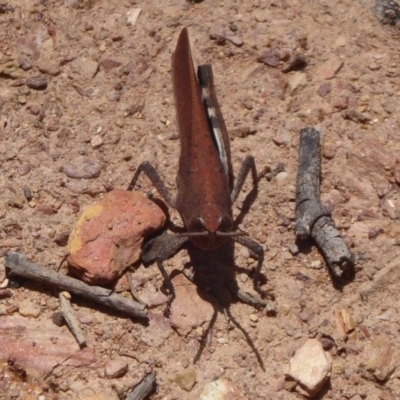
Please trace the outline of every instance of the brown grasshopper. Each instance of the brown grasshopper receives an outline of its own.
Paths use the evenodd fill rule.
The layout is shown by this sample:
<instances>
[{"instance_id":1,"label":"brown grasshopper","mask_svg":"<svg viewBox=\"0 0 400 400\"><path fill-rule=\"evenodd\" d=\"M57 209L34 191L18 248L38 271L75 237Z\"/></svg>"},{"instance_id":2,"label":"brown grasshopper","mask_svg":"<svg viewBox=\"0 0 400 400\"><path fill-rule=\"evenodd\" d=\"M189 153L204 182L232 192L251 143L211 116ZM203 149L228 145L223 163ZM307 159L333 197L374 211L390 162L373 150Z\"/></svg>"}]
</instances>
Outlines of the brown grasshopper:
<instances>
[{"instance_id":1,"label":"brown grasshopper","mask_svg":"<svg viewBox=\"0 0 400 400\"><path fill-rule=\"evenodd\" d=\"M198 247L205 250L211 250L221 247L231 238L248 248L258 259L253 281L255 290L263 294L258 280L264 257L263 247L246 236L246 233L235 231L231 208L237 198L247 176L250 171L256 188L260 178L257 174L254 158L248 155L244 161L235 184L233 180L230 152L229 137L214 90L212 69L210 65L199 65L197 78L192 59L188 31L185 27L180 34L172 62L172 78L181 148L177 181L178 196L174 199L167 189L155 168L148 162L143 162L135 173L128 190L132 190L142 171L146 174L168 205L179 212L184 222L186 232L153 239L152 253L156 252L155 259L170 292L170 303L173 299L174 293L171 281L164 268L163 261L172 256L188 239ZM153 258L147 254L149 246L145 246L144 257Z\"/></svg>"}]
</instances>

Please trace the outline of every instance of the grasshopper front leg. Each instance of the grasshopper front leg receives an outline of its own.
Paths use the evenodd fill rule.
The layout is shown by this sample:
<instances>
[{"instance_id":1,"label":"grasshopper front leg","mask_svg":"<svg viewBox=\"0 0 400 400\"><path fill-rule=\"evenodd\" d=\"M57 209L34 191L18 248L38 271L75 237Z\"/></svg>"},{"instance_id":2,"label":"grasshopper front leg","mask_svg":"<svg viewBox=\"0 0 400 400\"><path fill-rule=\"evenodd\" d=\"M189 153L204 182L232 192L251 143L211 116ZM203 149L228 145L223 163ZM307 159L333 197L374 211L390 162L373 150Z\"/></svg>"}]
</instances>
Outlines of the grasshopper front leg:
<instances>
[{"instance_id":1,"label":"grasshopper front leg","mask_svg":"<svg viewBox=\"0 0 400 400\"><path fill-rule=\"evenodd\" d=\"M155 238L146 244L143 249L142 258L143 262L147 263L155 261L163 277L164 283L167 289L168 295L168 300L165 312L168 313L171 304L176 295L170 278L164 267L163 262L174 254L188 238L183 238L178 235L168 235L164 234ZM163 199L164 199L171 208L176 208L176 201L169 192L157 171L148 161L141 163L135 173L127 190L132 191L138 179L142 172L146 174Z\"/></svg>"},{"instance_id":2,"label":"grasshopper front leg","mask_svg":"<svg viewBox=\"0 0 400 400\"><path fill-rule=\"evenodd\" d=\"M137 169L135 173L127 190L132 191L138 179L142 172L146 174L154 186L162 197L167 203L170 206L176 210L176 199L172 197L172 196L166 187L162 179L155 168L151 164L150 162L146 161L141 163Z\"/></svg>"}]
</instances>

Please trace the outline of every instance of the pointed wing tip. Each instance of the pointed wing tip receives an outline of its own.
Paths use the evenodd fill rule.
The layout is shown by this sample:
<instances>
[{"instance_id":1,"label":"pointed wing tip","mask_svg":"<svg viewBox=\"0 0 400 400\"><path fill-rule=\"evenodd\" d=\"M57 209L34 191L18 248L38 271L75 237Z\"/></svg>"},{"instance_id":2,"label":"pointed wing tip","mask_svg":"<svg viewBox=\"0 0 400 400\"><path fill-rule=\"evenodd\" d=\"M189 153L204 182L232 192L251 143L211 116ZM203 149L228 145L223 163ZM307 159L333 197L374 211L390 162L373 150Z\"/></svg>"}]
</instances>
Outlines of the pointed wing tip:
<instances>
[{"instance_id":1,"label":"pointed wing tip","mask_svg":"<svg viewBox=\"0 0 400 400\"><path fill-rule=\"evenodd\" d=\"M184 40L187 44L189 42L189 38L188 29L189 28L185 27L181 30L178 40L177 44L177 48Z\"/></svg>"}]
</instances>

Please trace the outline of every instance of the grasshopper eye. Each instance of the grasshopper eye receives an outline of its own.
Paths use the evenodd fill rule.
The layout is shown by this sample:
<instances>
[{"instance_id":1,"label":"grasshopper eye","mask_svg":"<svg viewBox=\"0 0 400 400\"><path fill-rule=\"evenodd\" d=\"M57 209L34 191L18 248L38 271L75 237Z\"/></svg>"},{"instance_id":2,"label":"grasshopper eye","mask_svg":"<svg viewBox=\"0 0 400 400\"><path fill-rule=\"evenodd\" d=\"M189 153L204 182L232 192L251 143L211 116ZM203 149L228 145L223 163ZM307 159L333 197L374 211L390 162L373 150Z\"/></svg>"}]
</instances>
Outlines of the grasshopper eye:
<instances>
[{"instance_id":1,"label":"grasshopper eye","mask_svg":"<svg viewBox=\"0 0 400 400\"><path fill-rule=\"evenodd\" d=\"M218 231L221 232L231 232L233 226L233 222L231 216L227 214L221 214L219 218L219 227Z\"/></svg>"},{"instance_id":2,"label":"grasshopper eye","mask_svg":"<svg viewBox=\"0 0 400 400\"><path fill-rule=\"evenodd\" d=\"M205 222L201 215L199 215L190 220L190 231L193 232L202 232L206 231Z\"/></svg>"}]
</instances>

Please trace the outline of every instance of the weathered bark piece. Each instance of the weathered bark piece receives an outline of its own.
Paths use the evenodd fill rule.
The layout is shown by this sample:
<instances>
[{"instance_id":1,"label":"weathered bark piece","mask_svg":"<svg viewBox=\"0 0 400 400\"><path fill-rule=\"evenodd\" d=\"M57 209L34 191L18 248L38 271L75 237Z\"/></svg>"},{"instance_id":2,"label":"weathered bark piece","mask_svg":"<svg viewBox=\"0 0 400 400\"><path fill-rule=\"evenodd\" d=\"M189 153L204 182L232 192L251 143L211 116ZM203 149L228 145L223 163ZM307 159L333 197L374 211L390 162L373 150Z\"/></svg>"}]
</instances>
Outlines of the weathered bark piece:
<instances>
[{"instance_id":1,"label":"weathered bark piece","mask_svg":"<svg viewBox=\"0 0 400 400\"><path fill-rule=\"evenodd\" d=\"M320 133L313 128L303 128L300 133L299 156L299 166L297 178L296 205L296 224L295 231L296 235L299 239L303 240L311 236L315 241L322 252L332 272L335 277L341 277L350 270L354 263L354 257L345 242L340 233L336 228L330 213L322 203L320 197L321 152L320 137Z\"/></svg>"},{"instance_id":2,"label":"weathered bark piece","mask_svg":"<svg viewBox=\"0 0 400 400\"><path fill-rule=\"evenodd\" d=\"M132 391L126 398L126 400L143 400L147 398L155 389L156 385L156 373L153 369L153 371L143 378L142 380Z\"/></svg>"},{"instance_id":3,"label":"weathered bark piece","mask_svg":"<svg viewBox=\"0 0 400 400\"><path fill-rule=\"evenodd\" d=\"M96 286L90 286L81 281L68 276L63 275L53 270L34 263L28 259L23 254L14 252L7 252L5 259L5 266L11 270L11 274L27 278L57 287L68 291L124 313L131 317L144 319L148 320L146 306L112 292L112 290Z\"/></svg>"},{"instance_id":4,"label":"weathered bark piece","mask_svg":"<svg viewBox=\"0 0 400 400\"><path fill-rule=\"evenodd\" d=\"M71 332L75 338L81 349L82 348L87 346L86 339L82 329L69 300L70 296L69 292L60 292L59 295L60 304L61 312Z\"/></svg>"}]
</instances>

